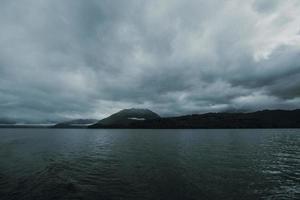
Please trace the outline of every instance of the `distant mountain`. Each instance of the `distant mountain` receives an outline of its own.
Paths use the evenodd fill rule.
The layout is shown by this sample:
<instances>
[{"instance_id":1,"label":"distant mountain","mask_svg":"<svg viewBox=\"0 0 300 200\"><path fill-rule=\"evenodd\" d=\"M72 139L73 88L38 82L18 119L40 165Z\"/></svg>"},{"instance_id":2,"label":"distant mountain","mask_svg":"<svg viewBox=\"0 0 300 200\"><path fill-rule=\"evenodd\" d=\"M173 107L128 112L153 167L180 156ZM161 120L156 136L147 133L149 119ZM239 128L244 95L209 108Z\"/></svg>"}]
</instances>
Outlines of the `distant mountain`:
<instances>
[{"instance_id":1,"label":"distant mountain","mask_svg":"<svg viewBox=\"0 0 300 200\"><path fill-rule=\"evenodd\" d=\"M51 124L47 123L39 123L28 121L23 120L19 119L13 119L1 118L0 121L0 128L47 128L51 126Z\"/></svg>"},{"instance_id":2,"label":"distant mountain","mask_svg":"<svg viewBox=\"0 0 300 200\"><path fill-rule=\"evenodd\" d=\"M89 127L94 128L101 128L108 127L106 128L113 127L111 128L118 127L131 127L131 124L138 122L150 120L155 120L160 119L160 116L152 111L148 109L140 109L133 108L129 109L125 109L118 112L106 118L101 120L95 124Z\"/></svg>"},{"instance_id":3,"label":"distant mountain","mask_svg":"<svg viewBox=\"0 0 300 200\"><path fill-rule=\"evenodd\" d=\"M161 118L157 117L152 119L140 120L131 121L130 123L123 122L120 117L114 117L116 116L123 115L117 113L106 119L90 127L93 128L131 128L154 129L176 129L183 128L181 129L204 128L210 129L219 128L300 128L300 109L296 110L289 111L281 110L267 110L249 113L216 113L198 114L183 116L175 117ZM109 126L103 126L110 121Z\"/></svg>"},{"instance_id":4,"label":"distant mountain","mask_svg":"<svg viewBox=\"0 0 300 200\"><path fill-rule=\"evenodd\" d=\"M0 118L0 125L10 125L18 123L16 121L16 120L5 118Z\"/></svg>"},{"instance_id":5,"label":"distant mountain","mask_svg":"<svg viewBox=\"0 0 300 200\"><path fill-rule=\"evenodd\" d=\"M54 125L53 128L83 128L93 124L99 121L96 119L74 119L76 120L72 120L59 123Z\"/></svg>"}]
</instances>

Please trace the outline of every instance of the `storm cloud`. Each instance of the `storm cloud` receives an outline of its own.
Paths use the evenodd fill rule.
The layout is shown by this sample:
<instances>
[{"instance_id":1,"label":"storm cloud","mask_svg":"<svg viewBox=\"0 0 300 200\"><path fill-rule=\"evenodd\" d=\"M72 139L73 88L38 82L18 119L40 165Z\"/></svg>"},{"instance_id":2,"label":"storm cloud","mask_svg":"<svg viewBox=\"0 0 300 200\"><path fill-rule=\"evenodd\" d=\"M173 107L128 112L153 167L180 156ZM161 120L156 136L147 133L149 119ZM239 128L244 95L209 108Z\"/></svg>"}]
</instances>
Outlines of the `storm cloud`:
<instances>
[{"instance_id":1,"label":"storm cloud","mask_svg":"<svg viewBox=\"0 0 300 200\"><path fill-rule=\"evenodd\" d=\"M51 119L87 117L92 118L101 118L120 109L134 107L147 107L165 116L209 112L234 111L250 111L264 109L293 109L300 106L300 0L273 1L265 0L208 0L85 0L1 0L0 7L0 117L12 117L38 119Z\"/></svg>"}]
</instances>

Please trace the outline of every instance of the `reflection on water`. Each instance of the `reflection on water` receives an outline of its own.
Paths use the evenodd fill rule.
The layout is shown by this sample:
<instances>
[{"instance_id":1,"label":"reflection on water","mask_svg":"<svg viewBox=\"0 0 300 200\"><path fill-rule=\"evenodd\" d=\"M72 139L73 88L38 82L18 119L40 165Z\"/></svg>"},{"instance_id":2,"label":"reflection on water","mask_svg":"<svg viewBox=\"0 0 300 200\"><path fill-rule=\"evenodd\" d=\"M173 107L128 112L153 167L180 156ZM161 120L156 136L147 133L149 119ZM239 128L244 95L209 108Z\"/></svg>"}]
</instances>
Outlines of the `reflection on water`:
<instances>
[{"instance_id":1,"label":"reflection on water","mask_svg":"<svg viewBox=\"0 0 300 200\"><path fill-rule=\"evenodd\" d=\"M300 194L300 129L270 130L92 130L18 129L0 129L0 194L1 200L10 199L173 199L297 199Z\"/></svg>"}]
</instances>

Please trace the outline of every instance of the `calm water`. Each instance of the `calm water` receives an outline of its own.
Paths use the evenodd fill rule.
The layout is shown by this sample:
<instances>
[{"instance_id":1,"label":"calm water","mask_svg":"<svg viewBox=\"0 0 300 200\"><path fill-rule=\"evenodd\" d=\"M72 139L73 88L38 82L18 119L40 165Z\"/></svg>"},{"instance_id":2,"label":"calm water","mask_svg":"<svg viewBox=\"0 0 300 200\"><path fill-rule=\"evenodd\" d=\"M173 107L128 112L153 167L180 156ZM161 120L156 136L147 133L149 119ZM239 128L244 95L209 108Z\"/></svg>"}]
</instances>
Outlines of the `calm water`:
<instances>
[{"instance_id":1,"label":"calm water","mask_svg":"<svg viewBox=\"0 0 300 200\"><path fill-rule=\"evenodd\" d=\"M87 130L23 129L0 129L0 200L13 199L56 199L142 199L164 199L181 200L192 199L300 199L300 130L172 130Z\"/></svg>"}]
</instances>

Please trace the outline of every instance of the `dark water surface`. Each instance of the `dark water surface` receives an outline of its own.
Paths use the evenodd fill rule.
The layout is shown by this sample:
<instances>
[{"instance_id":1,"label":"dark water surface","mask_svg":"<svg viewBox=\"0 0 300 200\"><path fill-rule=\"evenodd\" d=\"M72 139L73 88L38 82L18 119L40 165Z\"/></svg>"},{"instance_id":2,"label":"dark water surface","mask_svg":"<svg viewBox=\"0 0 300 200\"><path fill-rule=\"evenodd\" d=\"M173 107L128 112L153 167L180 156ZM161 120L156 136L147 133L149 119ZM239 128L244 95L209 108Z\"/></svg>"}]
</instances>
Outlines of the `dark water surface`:
<instances>
[{"instance_id":1,"label":"dark water surface","mask_svg":"<svg viewBox=\"0 0 300 200\"><path fill-rule=\"evenodd\" d=\"M155 200L162 199L182 200L191 199L300 199L300 129L266 130L88 130L80 129L76 130L50 129L0 129L0 200L13 199L19 200L28 199L53 199L57 200L62 199L138 199L142 200L151 199Z\"/></svg>"}]
</instances>

